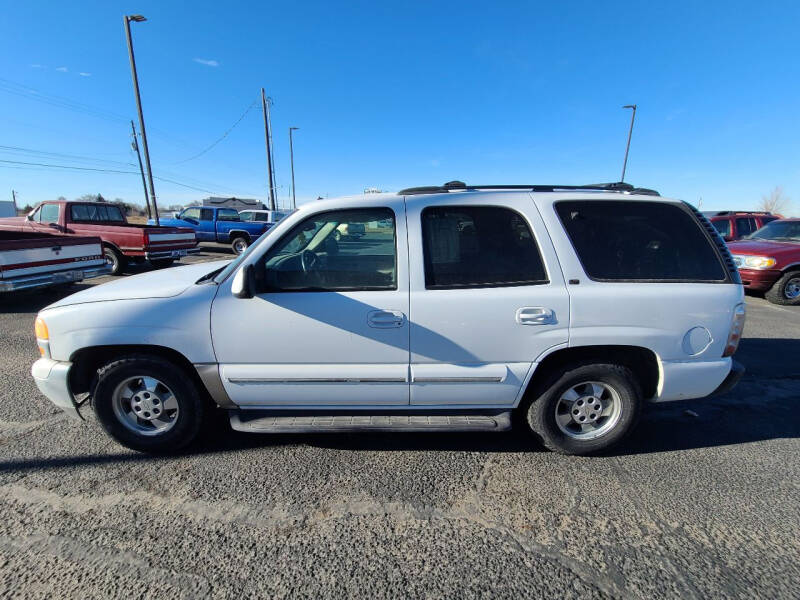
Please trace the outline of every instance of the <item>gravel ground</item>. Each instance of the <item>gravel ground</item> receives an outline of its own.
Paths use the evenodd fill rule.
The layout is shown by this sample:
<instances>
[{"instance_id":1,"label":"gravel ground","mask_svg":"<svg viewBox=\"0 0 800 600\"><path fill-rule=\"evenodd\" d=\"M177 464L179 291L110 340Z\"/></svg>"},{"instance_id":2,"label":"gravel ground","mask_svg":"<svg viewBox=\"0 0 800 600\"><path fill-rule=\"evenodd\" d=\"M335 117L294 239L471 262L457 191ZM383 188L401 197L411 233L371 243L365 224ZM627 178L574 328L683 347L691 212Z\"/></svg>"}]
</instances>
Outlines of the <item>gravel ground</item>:
<instances>
[{"instance_id":1,"label":"gravel ground","mask_svg":"<svg viewBox=\"0 0 800 600\"><path fill-rule=\"evenodd\" d=\"M778 308L758 298L748 298L748 322L738 358L749 370L734 392L719 398L651 407L635 434L611 455L595 458L564 457L543 451L523 431L506 434L270 436L235 433L220 421L185 455L157 459L128 451L104 436L96 422L78 423L69 420L38 393L28 371L37 354L32 335L35 312L59 296L51 293L2 300L0 304L0 347L3 351L0 392L0 594L4 597L244 598L261 597L345 597L781 598L798 597L800 542L800 421L797 417L800 379L800 308ZM208 250L191 261L219 258L222 249Z\"/></svg>"}]
</instances>

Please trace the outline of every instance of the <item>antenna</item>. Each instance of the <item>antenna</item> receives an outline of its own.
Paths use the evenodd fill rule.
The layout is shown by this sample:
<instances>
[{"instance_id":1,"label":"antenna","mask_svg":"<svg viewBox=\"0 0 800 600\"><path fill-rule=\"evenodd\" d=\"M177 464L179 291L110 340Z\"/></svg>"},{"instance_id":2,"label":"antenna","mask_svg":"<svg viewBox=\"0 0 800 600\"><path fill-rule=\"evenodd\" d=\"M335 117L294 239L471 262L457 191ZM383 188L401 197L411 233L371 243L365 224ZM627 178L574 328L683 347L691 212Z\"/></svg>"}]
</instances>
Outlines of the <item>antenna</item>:
<instances>
[{"instance_id":1,"label":"antenna","mask_svg":"<svg viewBox=\"0 0 800 600\"><path fill-rule=\"evenodd\" d=\"M625 109L632 109L630 127L628 136L621 178L620 177L620 182L624 182L629 151L634 123L637 108L636 104L622 106L624 110Z\"/></svg>"}]
</instances>

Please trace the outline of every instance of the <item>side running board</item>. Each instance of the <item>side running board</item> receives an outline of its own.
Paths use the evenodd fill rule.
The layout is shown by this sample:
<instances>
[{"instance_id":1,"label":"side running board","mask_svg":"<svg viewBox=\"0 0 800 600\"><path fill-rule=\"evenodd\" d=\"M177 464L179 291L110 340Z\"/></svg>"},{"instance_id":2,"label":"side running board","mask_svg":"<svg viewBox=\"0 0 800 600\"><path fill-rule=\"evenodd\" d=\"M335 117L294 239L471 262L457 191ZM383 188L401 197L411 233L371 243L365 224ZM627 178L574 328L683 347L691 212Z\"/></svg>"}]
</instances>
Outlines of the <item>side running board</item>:
<instances>
[{"instance_id":1,"label":"side running board","mask_svg":"<svg viewBox=\"0 0 800 600\"><path fill-rule=\"evenodd\" d=\"M454 431L505 431L511 429L511 411L486 414L387 414L344 414L340 413L322 414L275 412L256 410L231 410L230 415L230 422L233 429L238 431L260 433L310 433L368 431L379 432L384 431L431 432Z\"/></svg>"}]
</instances>

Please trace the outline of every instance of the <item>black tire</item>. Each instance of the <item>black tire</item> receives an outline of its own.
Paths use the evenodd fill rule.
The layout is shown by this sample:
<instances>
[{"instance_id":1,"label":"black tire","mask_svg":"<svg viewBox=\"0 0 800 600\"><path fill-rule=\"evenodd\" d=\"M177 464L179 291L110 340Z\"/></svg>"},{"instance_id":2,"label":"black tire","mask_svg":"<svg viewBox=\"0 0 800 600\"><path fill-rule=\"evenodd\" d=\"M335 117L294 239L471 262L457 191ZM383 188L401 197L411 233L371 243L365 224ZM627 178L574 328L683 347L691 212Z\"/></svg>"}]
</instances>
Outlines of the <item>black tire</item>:
<instances>
[{"instance_id":1,"label":"black tire","mask_svg":"<svg viewBox=\"0 0 800 600\"><path fill-rule=\"evenodd\" d=\"M773 304L795 306L800 304L800 294L794 295L792 293L797 285L800 285L800 271L795 271L786 272L770 289L765 292L765 298Z\"/></svg>"},{"instance_id":2,"label":"black tire","mask_svg":"<svg viewBox=\"0 0 800 600\"><path fill-rule=\"evenodd\" d=\"M171 258L167 259L150 259L150 263L152 267L158 269L170 267L174 263L174 259Z\"/></svg>"},{"instance_id":3,"label":"black tire","mask_svg":"<svg viewBox=\"0 0 800 600\"><path fill-rule=\"evenodd\" d=\"M544 446L555 452L571 455L591 455L607 449L618 443L633 430L639 419L642 407L642 394L638 380L629 369L620 365L595 363L578 363L564 368L556 372L534 392L524 412L528 426L541 440ZM616 392L620 405L620 414L614 425L608 431L593 439L577 439L562 431L555 418L561 396L571 388L585 382L599 382L612 389Z\"/></svg>"},{"instance_id":4,"label":"black tire","mask_svg":"<svg viewBox=\"0 0 800 600\"><path fill-rule=\"evenodd\" d=\"M233 238L231 242L231 248L234 254L239 255L243 253L247 248L250 244L250 240L246 237L242 236L238 236Z\"/></svg>"},{"instance_id":5,"label":"black tire","mask_svg":"<svg viewBox=\"0 0 800 600\"><path fill-rule=\"evenodd\" d=\"M112 267L111 274L116 276L122 273L127 265L125 257L112 247L105 246L103 249L103 254L106 260Z\"/></svg>"},{"instance_id":6,"label":"black tire","mask_svg":"<svg viewBox=\"0 0 800 600\"><path fill-rule=\"evenodd\" d=\"M203 421L206 405L193 381L182 368L162 358L143 355L134 355L115 360L98 370L98 381L93 394L92 404L98 420L106 432L119 443L134 450L149 453L160 453L175 452L192 442L200 431ZM171 390L177 402L178 412L172 427L163 433L148 436L136 432L124 424L115 412L113 398L118 386L127 380L139 376L152 377L162 382Z\"/></svg>"}]
</instances>

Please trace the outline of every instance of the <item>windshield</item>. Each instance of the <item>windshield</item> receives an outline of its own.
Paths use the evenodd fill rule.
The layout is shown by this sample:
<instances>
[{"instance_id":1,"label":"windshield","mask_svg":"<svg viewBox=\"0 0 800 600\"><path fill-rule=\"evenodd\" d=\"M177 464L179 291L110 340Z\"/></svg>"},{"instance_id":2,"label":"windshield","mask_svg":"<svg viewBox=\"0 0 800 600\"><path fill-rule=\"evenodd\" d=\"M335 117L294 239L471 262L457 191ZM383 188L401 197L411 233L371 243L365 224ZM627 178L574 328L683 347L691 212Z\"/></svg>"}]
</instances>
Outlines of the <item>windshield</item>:
<instances>
[{"instance_id":1,"label":"windshield","mask_svg":"<svg viewBox=\"0 0 800 600\"><path fill-rule=\"evenodd\" d=\"M264 240L275 230L271 228L259 237L256 242L247 247L245 251L228 264L225 268L218 272L213 272L206 275L209 279L213 277L214 282L218 284L225 280L245 259L257 248L264 242Z\"/></svg>"},{"instance_id":2,"label":"windshield","mask_svg":"<svg viewBox=\"0 0 800 600\"><path fill-rule=\"evenodd\" d=\"M746 239L756 239L782 241L787 241L800 242L800 221L773 221L749 235Z\"/></svg>"}]
</instances>

